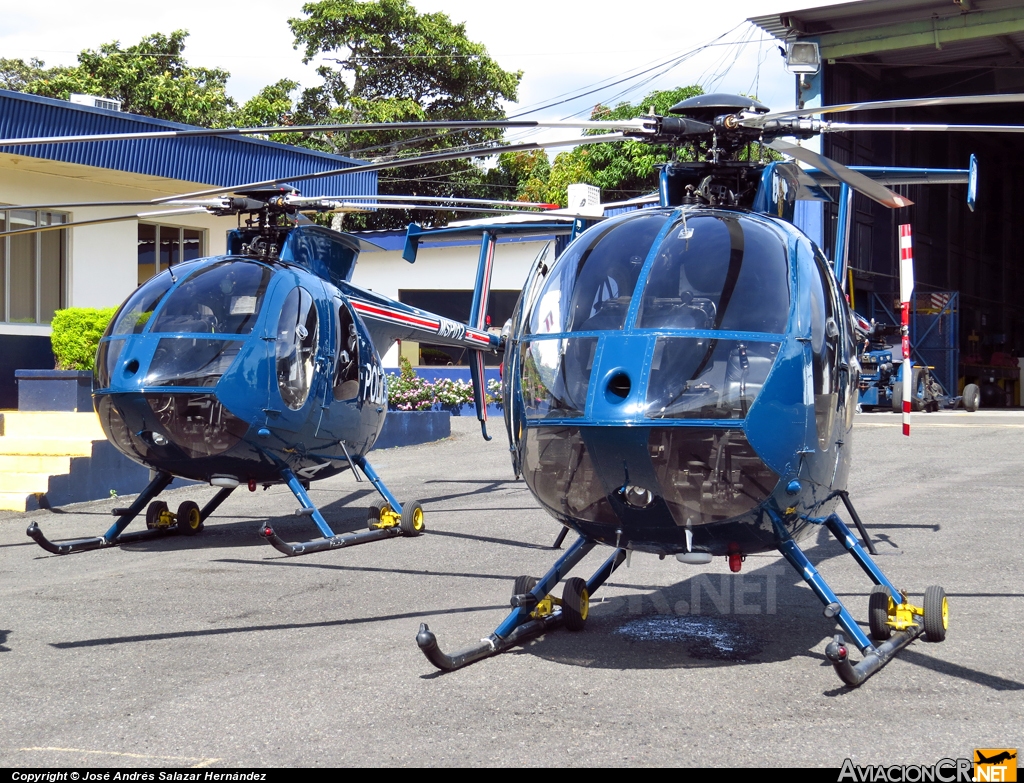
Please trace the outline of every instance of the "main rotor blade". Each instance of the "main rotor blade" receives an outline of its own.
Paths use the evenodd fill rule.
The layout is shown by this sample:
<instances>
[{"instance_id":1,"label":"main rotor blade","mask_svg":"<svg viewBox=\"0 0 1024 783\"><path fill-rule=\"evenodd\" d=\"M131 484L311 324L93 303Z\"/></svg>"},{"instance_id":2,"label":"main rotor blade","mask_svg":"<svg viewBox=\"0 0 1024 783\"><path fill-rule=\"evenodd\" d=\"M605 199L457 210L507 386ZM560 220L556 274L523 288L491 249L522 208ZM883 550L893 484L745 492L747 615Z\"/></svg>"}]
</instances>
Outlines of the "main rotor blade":
<instances>
[{"instance_id":1,"label":"main rotor blade","mask_svg":"<svg viewBox=\"0 0 1024 783\"><path fill-rule=\"evenodd\" d=\"M30 137L8 139L0 138L0 147L74 143L173 138L233 136L240 135L401 130L447 130L529 128L555 128L644 132L653 132L654 126L653 120L639 119L600 121L572 120L561 121L507 120L475 121L467 120L378 123L330 124L322 125L272 126L253 128L195 129L168 131L150 131L72 136Z\"/></svg>"},{"instance_id":2,"label":"main rotor blade","mask_svg":"<svg viewBox=\"0 0 1024 783\"><path fill-rule=\"evenodd\" d=\"M150 206L158 203L151 200L134 200L130 201L84 202L53 203L20 205L3 205L3 210L30 210L35 209L40 210L119 207L134 206ZM205 208L215 208L224 206L223 200L184 200L173 197L171 201L159 202L172 206L189 206Z\"/></svg>"},{"instance_id":3,"label":"main rotor blade","mask_svg":"<svg viewBox=\"0 0 1024 783\"><path fill-rule=\"evenodd\" d=\"M477 204L495 206L506 206L526 208L530 207L538 209L559 209L560 205L549 203L486 199L476 198L444 197L407 196L393 195L348 195L288 198L289 203L298 204L331 201L371 200L384 202L391 201L403 201L415 200L426 203L444 203Z\"/></svg>"},{"instance_id":4,"label":"main rotor blade","mask_svg":"<svg viewBox=\"0 0 1024 783\"><path fill-rule=\"evenodd\" d=\"M895 209L912 205L912 201L890 190L867 177L817 153L795 144L781 140L776 140L765 145L773 149L810 165L849 185L858 192L885 206Z\"/></svg>"},{"instance_id":5,"label":"main rotor blade","mask_svg":"<svg viewBox=\"0 0 1024 783\"><path fill-rule=\"evenodd\" d=\"M541 202L527 202L457 197L432 197L416 196L415 199L422 202L441 203L461 203L541 209L557 209L560 205ZM147 200L131 201L49 203L45 204L13 205L5 205L2 209L9 210L100 208L104 207L145 206L150 205L154 202ZM394 201L407 201L414 197L407 196L360 194L301 198L289 198L288 202L300 205L304 203L314 203L322 201L359 200ZM221 199L193 200L176 199L166 204L173 206L193 206L207 208L224 208L225 202Z\"/></svg>"},{"instance_id":6,"label":"main rotor blade","mask_svg":"<svg viewBox=\"0 0 1024 783\"><path fill-rule=\"evenodd\" d=\"M164 210L111 217L40 226L22 229L17 229L0 232L0 238L10 236L39 233L47 231L59 230L74 227L148 218L177 216L191 214L206 213L206 208L190 208L175 210Z\"/></svg>"},{"instance_id":7,"label":"main rotor blade","mask_svg":"<svg viewBox=\"0 0 1024 783\"><path fill-rule=\"evenodd\" d=\"M995 133L999 132L1012 133L1024 133L1024 126L1017 125L947 124L893 123L850 123L824 122L821 127L821 132L868 131L957 132Z\"/></svg>"},{"instance_id":8,"label":"main rotor blade","mask_svg":"<svg viewBox=\"0 0 1024 783\"><path fill-rule=\"evenodd\" d=\"M510 215L532 214L541 216L550 217L550 211L543 211L535 209L519 209L449 205L406 203L392 203L368 204L356 201L337 200L327 199L326 202L333 202L332 207L326 210L308 209L301 211L316 212L322 211L333 212L350 212L357 211L366 212L370 210L421 210Z\"/></svg>"},{"instance_id":9,"label":"main rotor blade","mask_svg":"<svg viewBox=\"0 0 1024 783\"><path fill-rule=\"evenodd\" d=\"M571 139L548 142L535 142L491 147L469 151L458 151L434 153L379 163L371 163L307 174L287 176L270 180L188 193L162 199L156 199L149 203L158 204L214 196L228 193L259 189L286 183L291 183L342 175L362 173L476 157L486 157L507 152L525 151L552 147L569 146L620 141L626 139L621 133L592 136L582 136Z\"/></svg>"},{"instance_id":10,"label":"main rotor blade","mask_svg":"<svg viewBox=\"0 0 1024 783\"><path fill-rule=\"evenodd\" d=\"M767 122L780 119L811 116L842 112L862 111L940 106L976 105L1024 102L1024 94L998 94L992 95L961 96L890 100L844 104L813 108L795 109L769 113L740 120L740 124L749 127L761 127Z\"/></svg>"}]
</instances>

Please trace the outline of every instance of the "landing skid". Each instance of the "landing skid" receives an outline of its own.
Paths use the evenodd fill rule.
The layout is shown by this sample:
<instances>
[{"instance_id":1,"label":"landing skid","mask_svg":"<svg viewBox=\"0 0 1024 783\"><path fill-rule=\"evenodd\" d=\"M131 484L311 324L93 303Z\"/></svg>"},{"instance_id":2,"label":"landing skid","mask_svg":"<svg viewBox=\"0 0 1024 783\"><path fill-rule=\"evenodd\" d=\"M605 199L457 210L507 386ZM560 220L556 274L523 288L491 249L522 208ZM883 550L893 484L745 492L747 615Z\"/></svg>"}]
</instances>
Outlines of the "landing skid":
<instances>
[{"instance_id":1,"label":"landing skid","mask_svg":"<svg viewBox=\"0 0 1024 783\"><path fill-rule=\"evenodd\" d=\"M811 522L825 525L855 559L876 585L869 604L871 633L877 644L873 644L792 538L778 514L766 508L778 535L780 552L805 580L824 605L826 617L834 618L864 656L859 663L852 663L843 634L837 634L824 651L840 678L851 687L858 686L889 662L898 651L923 635L930 641L943 641L948 624L948 607L943 589L935 586L926 589L923 608L910 604L905 593L896 588L884 575L837 514ZM451 654L442 652L435 635L424 622L415 639L428 660L441 671L451 671L499 654L529 639L561 625L573 630L582 629L589 609L589 599L626 558L625 549L617 549L589 580L567 579L562 599L554 599L549 593L597 543L581 535L541 579L518 577L511 601L512 611L500 626L478 644ZM843 500L868 542L868 538L849 498L844 496ZM564 536L560 532L556 547Z\"/></svg>"},{"instance_id":2,"label":"landing skid","mask_svg":"<svg viewBox=\"0 0 1024 783\"><path fill-rule=\"evenodd\" d=\"M516 580L516 588L524 588L524 593L516 591L511 600L512 611L501 625L488 637L476 645L449 655L441 651L435 635L425 623L421 624L416 639L420 648L431 663L443 672L461 668L482 659L495 656L541 633L564 624L571 630L581 630L589 612L589 600L626 558L625 549L616 549L588 581L576 578L567 580L562 600L553 598L550 593L561 579L593 549L595 542L581 535L546 574L538 580L523 576Z\"/></svg>"},{"instance_id":3,"label":"landing skid","mask_svg":"<svg viewBox=\"0 0 1024 783\"><path fill-rule=\"evenodd\" d=\"M353 461L378 491L383 499L371 504L368 515L368 530L355 533L335 534L310 498L302 484L291 470L285 469L281 471L282 478L291 490L300 504L297 515L311 517L324 537L301 543L289 543L280 538L269 524L262 525L259 534L279 551L288 556L297 556L327 550L343 548L399 536L417 536L425 530L421 505L414 500L403 507L385 486L370 464L363 457L355 457Z\"/></svg>"},{"instance_id":4,"label":"landing skid","mask_svg":"<svg viewBox=\"0 0 1024 783\"><path fill-rule=\"evenodd\" d=\"M60 555L118 546L124 544L164 537L169 535L184 534L192 535L199 531L206 520L232 492L233 488L223 488L201 509L191 503L191 513L171 515L167 524L155 524L144 531L124 533L125 528L141 513L144 508L172 482L173 476L166 472L159 472L129 508L114 508L111 513L119 518L103 536L55 542L48 539L34 521L26 532L37 544L50 553ZM147 518L147 525L152 522Z\"/></svg>"},{"instance_id":5,"label":"landing skid","mask_svg":"<svg viewBox=\"0 0 1024 783\"><path fill-rule=\"evenodd\" d=\"M789 535L781 520L772 510L767 509L780 540L779 551L808 584L824 605L824 616L835 619L845 634L836 634L826 647L825 654L845 684L856 688L893 659L896 653L923 634L928 641L943 642L948 624L948 608L944 590L934 585L926 590L923 608L910 604L905 593L894 586L882 572L842 520L834 513L823 519L809 520L817 524L823 524L854 558L875 585L869 601L869 625L872 637L878 644L873 644L817 570ZM844 635L862 652L862 660L855 664L849 659L849 651ZM847 496L843 493L843 500L869 545L869 539Z\"/></svg>"}]
</instances>

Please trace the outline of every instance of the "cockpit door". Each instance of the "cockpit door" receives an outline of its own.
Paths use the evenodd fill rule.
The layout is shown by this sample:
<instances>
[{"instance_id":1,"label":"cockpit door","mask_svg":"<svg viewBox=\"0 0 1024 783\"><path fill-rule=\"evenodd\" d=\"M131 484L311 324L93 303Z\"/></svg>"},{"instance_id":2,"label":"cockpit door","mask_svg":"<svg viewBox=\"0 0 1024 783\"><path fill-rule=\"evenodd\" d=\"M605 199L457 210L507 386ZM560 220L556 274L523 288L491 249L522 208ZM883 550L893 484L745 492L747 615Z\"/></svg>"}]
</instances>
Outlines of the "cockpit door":
<instances>
[{"instance_id":1,"label":"cockpit door","mask_svg":"<svg viewBox=\"0 0 1024 783\"><path fill-rule=\"evenodd\" d=\"M818 254L813 254L813 263L817 278L811 286L811 348L813 356L813 373L815 417L819 448L823 451L828 451L837 439L836 432L837 419L843 420L841 408L845 396L841 392L842 382L847 379L842 378L844 323L843 314L835 281L824 259Z\"/></svg>"},{"instance_id":2,"label":"cockpit door","mask_svg":"<svg viewBox=\"0 0 1024 783\"><path fill-rule=\"evenodd\" d=\"M320 386L325 373L317 371L321 365L320 337L320 316L315 296L304 287L288 281L288 285L279 286L267 325L271 344L272 370L270 374L270 392L267 416L278 425L293 431L300 429L308 418L308 407L316 403L323 390Z\"/></svg>"},{"instance_id":3,"label":"cockpit door","mask_svg":"<svg viewBox=\"0 0 1024 783\"><path fill-rule=\"evenodd\" d=\"M505 401L505 419L510 445L514 473L517 479L521 472L526 414L522 398L518 341L522 336L524 329L537 297L555 261L555 241L548 241L535 258L518 302L509 323L504 356L503 379L503 397Z\"/></svg>"}]
</instances>

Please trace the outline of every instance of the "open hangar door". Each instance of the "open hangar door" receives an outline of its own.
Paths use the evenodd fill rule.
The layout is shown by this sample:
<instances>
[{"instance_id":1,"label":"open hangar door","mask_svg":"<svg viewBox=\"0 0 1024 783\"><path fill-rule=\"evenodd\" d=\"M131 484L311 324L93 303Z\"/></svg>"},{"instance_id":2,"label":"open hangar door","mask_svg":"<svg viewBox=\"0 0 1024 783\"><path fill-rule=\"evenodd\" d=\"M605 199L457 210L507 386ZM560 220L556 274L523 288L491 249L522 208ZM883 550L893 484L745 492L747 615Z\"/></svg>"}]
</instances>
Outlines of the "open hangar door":
<instances>
[{"instance_id":1,"label":"open hangar door","mask_svg":"<svg viewBox=\"0 0 1024 783\"><path fill-rule=\"evenodd\" d=\"M895 188L915 202L911 207L892 211L856 194L850 248L853 304L865 316L876 315L873 303L890 299L898 289L898 223L911 223L913 231L916 289L918 294L958 292L959 386L968 381L982 384L989 405L1020 405L1018 357L1024 356L1024 170L1024 133L859 132L822 134L822 153L846 165L966 169L972 152L979 161L978 201L972 213L967 204L965 185L918 185ZM797 97L806 107L892 99L1024 92L1024 5L1017 0L867 0L751 20L783 41L815 41L818 45L822 64L819 74L797 78ZM932 107L829 115L830 121L863 123L1024 124L1024 104ZM824 247L833 247L838 204L824 205Z\"/></svg>"}]
</instances>

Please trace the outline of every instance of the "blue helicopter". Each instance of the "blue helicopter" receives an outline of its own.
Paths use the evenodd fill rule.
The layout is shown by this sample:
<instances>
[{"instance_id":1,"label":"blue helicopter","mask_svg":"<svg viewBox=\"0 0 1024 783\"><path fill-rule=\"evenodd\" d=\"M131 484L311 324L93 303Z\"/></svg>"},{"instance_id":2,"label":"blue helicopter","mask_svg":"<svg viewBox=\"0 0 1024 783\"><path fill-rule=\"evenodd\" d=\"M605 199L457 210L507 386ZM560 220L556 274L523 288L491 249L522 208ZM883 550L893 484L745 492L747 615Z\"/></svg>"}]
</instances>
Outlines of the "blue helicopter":
<instances>
[{"instance_id":1,"label":"blue helicopter","mask_svg":"<svg viewBox=\"0 0 1024 783\"><path fill-rule=\"evenodd\" d=\"M294 221L304 203L291 200L285 188L243 191L212 208L218 214L248 214L246 225L229 233L227 255L180 263L145 282L119 307L98 347L93 402L106 436L120 452L155 471L154 478L130 507L114 509L117 520L102 536L52 543L33 522L26 533L45 549L55 555L108 547L165 534L193 535L238 486L286 484L299 500L298 515L311 517L323 537L302 543L286 543L265 523L259 533L283 554L296 555L351 546L400 535L417 536L425 529L423 510L416 500L402 504L387 488L366 457L381 432L387 408L387 383L377 350L409 336L480 352L498 349L499 337L358 288L350 282L359 252L368 244L351 235ZM368 530L336 535L307 494L309 482L346 471L365 476L381 496L368 507ZM157 497L176 475L221 488L203 507L187 499L173 511ZM145 508L146 531L126 533L125 529Z\"/></svg>"},{"instance_id":2,"label":"blue helicopter","mask_svg":"<svg viewBox=\"0 0 1024 783\"><path fill-rule=\"evenodd\" d=\"M585 231L555 259L549 249L536 260L505 333L503 386L513 467L542 507L563 526L556 548L570 529L579 536L544 576L516 578L508 617L481 643L447 655L426 623L421 624L416 642L433 665L445 672L493 656L561 624L575 632L585 627L591 597L634 550L700 565L722 555L735 573L749 554L778 550L808 584L841 628L824 652L845 684L857 687L920 635L935 643L945 639L950 611L943 587L929 586L919 607L877 567L869 538L846 491L859 372L855 324L843 289L854 191L894 209L913 203L887 186L966 182L972 209L978 180L975 161L965 170L848 168L779 137L806 138L828 130L882 129L812 120L810 114L923 105L922 101L896 101L776 113L747 97L714 94L684 100L672 108L673 117L644 117L646 131L621 128L626 135L690 148L692 162L676 160L661 167L656 205L603 220ZM870 639L797 544L823 526L835 536L873 582L868 609ZM832 262L793 222L798 199L831 200L822 187L840 185L839 222ZM599 543L613 552L588 579L566 576ZM748 146L754 141L814 167L810 171L784 161L752 161ZM932 100L936 103L1020 102L1024 96L983 96ZM842 502L864 538L863 546L835 511ZM884 129L944 130L950 127L900 125ZM861 651L862 660L854 665L846 638ZM551 592L565 579L560 599Z\"/></svg>"},{"instance_id":3,"label":"blue helicopter","mask_svg":"<svg viewBox=\"0 0 1024 783\"><path fill-rule=\"evenodd\" d=\"M166 206L240 217L240 227L229 233L227 255L179 263L141 285L117 311L98 347L93 402L107 438L120 451L156 474L130 507L112 509L117 520L102 536L53 542L32 522L26 533L49 553L63 554L103 548L169 534L196 535L209 517L238 486L286 484L299 500L298 515L311 517L322 538L294 544L283 541L267 523L259 533L283 554L296 555L346 547L400 535L417 536L426 528L419 502L399 503L365 457L381 432L387 408L387 383L379 356L398 340L412 339L467 349L476 358L471 367L475 406L486 439L486 391L482 353L500 349L501 339L485 329L485 300L473 302L474 327L447 319L360 288L350 283L358 254L372 244L357 237L302 222L304 212L395 208L500 213L558 206L460 198L411 198L395 205L387 197L301 198L291 183L468 157L464 150L411 157L139 201L44 205L48 208L88 206ZM381 496L369 506L366 531L337 536L306 493L310 481L330 477L345 469L366 477ZM52 144L268 133L270 128L228 128L0 139L5 149ZM211 484L221 490L202 507L187 499L173 511L157 497L176 476ZM575 143L574 141L505 145L494 151L528 150ZM138 214L59 224L61 228L140 218ZM562 223L527 226L527 232L562 233L573 230ZM477 289L485 287L494 249L481 262ZM146 530L128 533L126 527L145 510ZM282 132L302 132L342 126L288 126ZM493 121L467 121L460 128L500 127ZM349 129L392 129L391 123L345 126ZM53 229L41 227L0 232L0 237ZM433 123L406 123L413 127L430 127Z\"/></svg>"}]
</instances>

